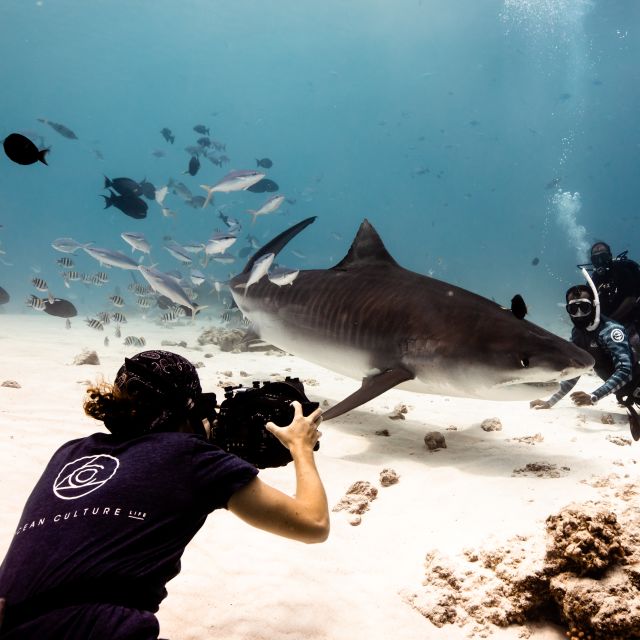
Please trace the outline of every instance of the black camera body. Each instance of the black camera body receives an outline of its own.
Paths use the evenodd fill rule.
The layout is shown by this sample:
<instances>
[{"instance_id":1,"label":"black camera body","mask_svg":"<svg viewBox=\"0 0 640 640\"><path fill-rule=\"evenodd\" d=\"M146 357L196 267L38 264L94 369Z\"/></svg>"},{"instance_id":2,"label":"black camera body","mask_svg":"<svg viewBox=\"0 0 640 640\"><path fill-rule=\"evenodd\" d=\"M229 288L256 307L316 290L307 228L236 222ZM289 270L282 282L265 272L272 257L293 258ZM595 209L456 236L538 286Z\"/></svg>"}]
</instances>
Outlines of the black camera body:
<instances>
[{"instance_id":1,"label":"black camera body","mask_svg":"<svg viewBox=\"0 0 640 640\"><path fill-rule=\"evenodd\" d=\"M217 416L212 425L210 438L211 442L228 452L235 454L258 468L264 468L284 466L293 460L290 452L277 438L266 429L266 423L270 421L280 426L286 426L293 420L294 412L291 402L298 401L302 406L303 415L307 416L319 407L319 403L309 401L305 394L302 382L297 378L286 377L285 381L253 381L252 386L246 388L242 385L225 387L225 399L219 406ZM313 450L320 448L318 442Z\"/></svg>"}]
</instances>

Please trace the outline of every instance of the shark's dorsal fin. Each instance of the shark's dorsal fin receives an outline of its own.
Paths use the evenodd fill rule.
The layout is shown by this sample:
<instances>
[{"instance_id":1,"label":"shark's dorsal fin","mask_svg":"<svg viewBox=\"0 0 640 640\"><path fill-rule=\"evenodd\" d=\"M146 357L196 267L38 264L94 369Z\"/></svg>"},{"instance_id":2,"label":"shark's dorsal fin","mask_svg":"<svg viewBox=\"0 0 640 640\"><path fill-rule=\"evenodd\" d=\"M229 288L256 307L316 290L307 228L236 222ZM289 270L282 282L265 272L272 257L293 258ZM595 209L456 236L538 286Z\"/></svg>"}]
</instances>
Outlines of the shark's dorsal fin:
<instances>
[{"instance_id":1,"label":"shark's dorsal fin","mask_svg":"<svg viewBox=\"0 0 640 640\"><path fill-rule=\"evenodd\" d=\"M345 257L337 264L332 268L335 270L345 269L358 263L365 263L382 262L397 266L396 262L388 252L377 232L367 219L364 219L360 226L349 250Z\"/></svg>"}]
</instances>

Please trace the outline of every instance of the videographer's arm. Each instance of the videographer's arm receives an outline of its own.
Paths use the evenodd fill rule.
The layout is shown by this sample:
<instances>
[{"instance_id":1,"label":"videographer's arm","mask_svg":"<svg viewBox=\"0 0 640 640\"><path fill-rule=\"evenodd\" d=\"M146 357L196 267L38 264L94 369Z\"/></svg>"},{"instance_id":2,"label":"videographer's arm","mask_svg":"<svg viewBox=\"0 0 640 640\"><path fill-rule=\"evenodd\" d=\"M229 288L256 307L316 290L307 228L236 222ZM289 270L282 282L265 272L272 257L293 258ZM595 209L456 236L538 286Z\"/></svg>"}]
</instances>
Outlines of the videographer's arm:
<instances>
[{"instance_id":1,"label":"videographer's arm","mask_svg":"<svg viewBox=\"0 0 640 640\"><path fill-rule=\"evenodd\" d=\"M256 478L247 485L233 494L228 503L229 510L251 525L281 536L308 543L322 542L327 539L330 526L327 498L315 464L313 448L321 435L317 428L321 420L321 409L316 410L307 417L303 416L301 405L294 401L294 418L291 424L286 427L279 427L269 422L266 427L291 451L296 473L296 492L294 497L289 496Z\"/></svg>"}]
</instances>

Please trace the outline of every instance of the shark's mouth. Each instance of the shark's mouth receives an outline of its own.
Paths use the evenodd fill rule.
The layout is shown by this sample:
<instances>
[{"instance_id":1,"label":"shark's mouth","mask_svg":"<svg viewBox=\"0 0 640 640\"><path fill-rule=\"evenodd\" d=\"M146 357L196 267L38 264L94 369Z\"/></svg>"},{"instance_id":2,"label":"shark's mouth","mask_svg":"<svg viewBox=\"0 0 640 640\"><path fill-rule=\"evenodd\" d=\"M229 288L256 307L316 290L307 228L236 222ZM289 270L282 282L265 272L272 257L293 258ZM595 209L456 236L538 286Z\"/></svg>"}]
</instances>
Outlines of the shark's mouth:
<instances>
[{"instance_id":1,"label":"shark's mouth","mask_svg":"<svg viewBox=\"0 0 640 640\"><path fill-rule=\"evenodd\" d=\"M536 382L518 383L519 386L525 386L523 387L533 388L541 390L548 390L552 391L558 388L559 384L557 381L547 381L545 382Z\"/></svg>"}]
</instances>

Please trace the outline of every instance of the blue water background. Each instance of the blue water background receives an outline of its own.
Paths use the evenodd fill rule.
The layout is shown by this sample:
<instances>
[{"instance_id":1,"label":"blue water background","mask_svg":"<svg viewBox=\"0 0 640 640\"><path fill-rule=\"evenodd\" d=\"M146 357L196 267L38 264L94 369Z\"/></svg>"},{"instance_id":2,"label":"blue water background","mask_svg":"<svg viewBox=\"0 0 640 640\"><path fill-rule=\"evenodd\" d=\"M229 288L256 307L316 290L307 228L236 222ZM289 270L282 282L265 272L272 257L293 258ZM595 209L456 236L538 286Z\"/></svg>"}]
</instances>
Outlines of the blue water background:
<instances>
[{"instance_id":1,"label":"blue water background","mask_svg":"<svg viewBox=\"0 0 640 640\"><path fill-rule=\"evenodd\" d=\"M125 288L132 275L111 268L109 284L101 288L75 283L65 289L50 241L65 236L130 253L119 233L140 230L153 242L152 261L165 270L181 267L161 246L166 235L180 242L203 242L223 227L215 209L195 210L170 193L165 202L178 216L166 219L151 201L147 220L132 220L114 208L103 210L103 176L146 178L159 187L171 177L187 184L194 194L205 195L198 185L214 183L229 170L255 168L255 158L270 157L275 164L266 172L294 202L250 225L249 208L258 208L269 194L237 193L216 195L216 202L262 242L310 214L319 218L290 245L303 259L286 250L279 256L282 265L305 268L329 267L344 255L363 217L369 218L400 265L475 291L507 306L515 292L524 295L533 321L564 334L569 330L560 304L567 287L581 279L575 263L588 259L582 250L596 239L607 239L615 253L629 248L631 257L640 259L640 236L638 232L640 144L640 4L635 0L460 0L237 1L169 0L4 0L0 6L1 62L0 138L15 130L39 133L51 147L48 165L19 166L0 156L0 259L0 283L13 297L5 312L36 313L24 305L35 274L46 279L54 295L73 299L82 317L110 307L106 299L119 287L136 307ZM198 176L183 175L190 156L183 150L200 136L191 129L197 122L210 126L212 138L226 143L230 164L221 169L204 160ZM232 266L212 264L205 271L220 281L242 268L244 259ZM65 123L80 139L67 140L36 118ZM91 257L79 252L76 269L85 273L104 271ZM177 140L172 146L159 135L161 127L171 128ZM573 197L553 203L559 189ZM165 150L165 158L151 156L153 149Z\"/></svg>"}]
</instances>

